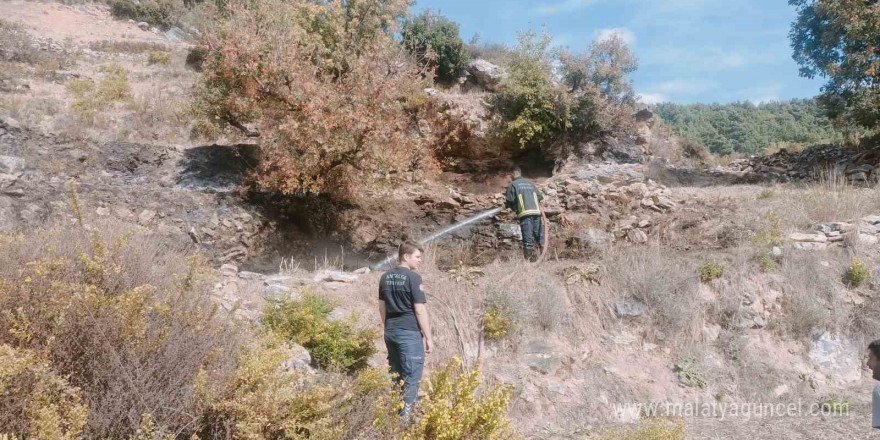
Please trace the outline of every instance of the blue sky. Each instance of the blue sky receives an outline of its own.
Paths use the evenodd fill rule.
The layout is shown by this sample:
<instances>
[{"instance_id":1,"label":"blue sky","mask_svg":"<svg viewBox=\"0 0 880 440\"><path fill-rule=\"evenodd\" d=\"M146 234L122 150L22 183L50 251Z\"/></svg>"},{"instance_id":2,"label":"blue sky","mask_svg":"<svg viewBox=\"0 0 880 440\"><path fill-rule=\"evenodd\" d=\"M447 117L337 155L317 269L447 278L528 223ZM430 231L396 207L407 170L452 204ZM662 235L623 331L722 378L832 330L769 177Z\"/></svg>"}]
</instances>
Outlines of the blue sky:
<instances>
[{"instance_id":1,"label":"blue sky","mask_svg":"<svg viewBox=\"0 0 880 440\"><path fill-rule=\"evenodd\" d=\"M554 44L568 47L574 51L584 50L595 39L614 32L628 40L640 61L640 68L633 76L635 88L645 102L670 101L680 103L745 101L760 102L812 97L818 94L824 81L820 78L809 80L798 76L798 65L792 60L788 32L796 11L783 0L417 0L416 11L428 8L440 12L460 24L462 37L466 42L478 31L481 40L513 45L518 30L545 27L554 37Z\"/></svg>"}]
</instances>

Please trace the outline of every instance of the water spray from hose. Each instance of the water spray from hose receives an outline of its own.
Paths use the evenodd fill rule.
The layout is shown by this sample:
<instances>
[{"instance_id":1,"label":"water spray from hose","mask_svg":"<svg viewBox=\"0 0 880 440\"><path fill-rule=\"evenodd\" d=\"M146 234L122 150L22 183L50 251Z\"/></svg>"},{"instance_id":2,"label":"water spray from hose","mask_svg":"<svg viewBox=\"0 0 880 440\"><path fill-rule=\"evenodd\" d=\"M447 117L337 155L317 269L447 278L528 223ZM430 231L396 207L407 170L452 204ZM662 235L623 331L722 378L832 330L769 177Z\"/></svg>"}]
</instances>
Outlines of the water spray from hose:
<instances>
[{"instance_id":1,"label":"water spray from hose","mask_svg":"<svg viewBox=\"0 0 880 440\"><path fill-rule=\"evenodd\" d=\"M494 216L501 212L504 208L498 207L480 213L442 229L420 240L419 242L422 246L441 237L471 224L477 222L486 218ZM383 269L389 266L391 262L397 259L397 255L389 255L387 258L369 268L374 271Z\"/></svg>"}]
</instances>

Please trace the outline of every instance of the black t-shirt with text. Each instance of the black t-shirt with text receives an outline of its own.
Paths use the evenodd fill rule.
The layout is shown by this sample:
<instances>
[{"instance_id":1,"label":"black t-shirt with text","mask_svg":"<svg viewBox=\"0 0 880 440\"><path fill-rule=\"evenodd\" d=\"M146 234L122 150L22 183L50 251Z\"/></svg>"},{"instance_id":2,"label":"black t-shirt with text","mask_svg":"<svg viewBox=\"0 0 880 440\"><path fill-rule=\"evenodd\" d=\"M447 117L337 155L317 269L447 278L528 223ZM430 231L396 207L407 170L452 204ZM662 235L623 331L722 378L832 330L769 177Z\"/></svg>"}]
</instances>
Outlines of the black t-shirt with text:
<instances>
[{"instance_id":1,"label":"black t-shirt with text","mask_svg":"<svg viewBox=\"0 0 880 440\"><path fill-rule=\"evenodd\" d=\"M379 299L385 302L386 315L385 324L386 329L420 330L414 311L414 304L426 302L425 295L422 289L422 279L418 274L404 267L395 267L381 276L379 287Z\"/></svg>"}]
</instances>

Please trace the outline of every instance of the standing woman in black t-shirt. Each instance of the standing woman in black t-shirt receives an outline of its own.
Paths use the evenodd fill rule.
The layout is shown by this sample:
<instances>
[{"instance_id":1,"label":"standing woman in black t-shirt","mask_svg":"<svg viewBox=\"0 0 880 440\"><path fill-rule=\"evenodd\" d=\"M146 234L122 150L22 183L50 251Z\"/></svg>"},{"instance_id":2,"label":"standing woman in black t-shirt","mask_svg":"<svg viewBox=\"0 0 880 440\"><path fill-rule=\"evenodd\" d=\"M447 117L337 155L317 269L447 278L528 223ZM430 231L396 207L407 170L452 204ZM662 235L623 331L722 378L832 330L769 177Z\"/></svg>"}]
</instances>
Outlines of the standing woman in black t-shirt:
<instances>
[{"instance_id":1,"label":"standing woman in black t-shirt","mask_svg":"<svg viewBox=\"0 0 880 440\"><path fill-rule=\"evenodd\" d=\"M391 372L399 377L395 379L403 382L403 396L405 405L401 413L405 421L409 419L415 401L417 397L426 354L431 352L433 345L425 296L420 275L414 272L421 266L423 250L419 244L409 241L400 244L398 255L399 266L382 275L379 287L379 308Z\"/></svg>"}]
</instances>

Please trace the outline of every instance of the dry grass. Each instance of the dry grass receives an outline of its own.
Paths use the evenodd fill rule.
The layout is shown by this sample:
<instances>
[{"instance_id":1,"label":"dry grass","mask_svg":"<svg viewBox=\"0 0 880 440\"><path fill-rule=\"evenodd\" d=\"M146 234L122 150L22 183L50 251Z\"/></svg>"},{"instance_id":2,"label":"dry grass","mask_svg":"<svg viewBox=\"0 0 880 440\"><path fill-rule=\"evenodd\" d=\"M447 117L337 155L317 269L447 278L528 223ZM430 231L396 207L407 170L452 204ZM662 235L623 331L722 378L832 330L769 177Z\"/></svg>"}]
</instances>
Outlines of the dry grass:
<instances>
[{"instance_id":1,"label":"dry grass","mask_svg":"<svg viewBox=\"0 0 880 440\"><path fill-rule=\"evenodd\" d=\"M686 426L683 419L666 419L656 418L646 420L633 427L628 427L613 429L605 428L596 433L582 438L586 439L609 440L684 440L686 433Z\"/></svg>"},{"instance_id":2,"label":"dry grass","mask_svg":"<svg viewBox=\"0 0 880 440\"><path fill-rule=\"evenodd\" d=\"M166 53L169 49L167 45L157 43L125 40L120 40L114 41L104 40L89 43L89 49L102 52L120 54L141 54L158 51Z\"/></svg>"},{"instance_id":3,"label":"dry grass","mask_svg":"<svg viewBox=\"0 0 880 440\"><path fill-rule=\"evenodd\" d=\"M233 367L240 334L232 322L213 315L214 307L207 296L213 285L199 264L189 262L187 253L172 248L148 235L109 224L98 226L94 232L69 228L38 230L23 235L5 237L2 242L0 278L3 286L0 309L7 311L0 318L0 341L39 352L74 385L81 389L89 410L87 437L100 438L129 436L140 423L142 414L151 414L160 426L182 426L189 422L193 404L193 381L203 367L219 372Z\"/></svg>"},{"instance_id":4,"label":"dry grass","mask_svg":"<svg viewBox=\"0 0 880 440\"><path fill-rule=\"evenodd\" d=\"M171 60L171 53L166 51L155 50L157 51L149 51L147 63L150 64L155 64L166 65L170 64Z\"/></svg>"},{"instance_id":5,"label":"dry grass","mask_svg":"<svg viewBox=\"0 0 880 440\"><path fill-rule=\"evenodd\" d=\"M0 96L0 108L3 108L5 113L19 122L26 127L44 127L51 125L51 121L58 116L64 113L66 109L62 101L52 97L19 96L13 95Z\"/></svg>"},{"instance_id":6,"label":"dry grass","mask_svg":"<svg viewBox=\"0 0 880 440\"><path fill-rule=\"evenodd\" d=\"M784 142L774 142L765 148L763 155L768 156L775 154L784 149L785 150L791 153L797 153L801 152L810 146L815 144L804 143Z\"/></svg>"},{"instance_id":7,"label":"dry grass","mask_svg":"<svg viewBox=\"0 0 880 440\"><path fill-rule=\"evenodd\" d=\"M728 166L732 161L743 159L748 157L741 153L733 153L735 154L730 154L718 156L713 156L712 161L712 166Z\"/></svg>"},{"instance_id":8,"label":"dry grass","mask_svg":"<svg viewBox=\"0 0 880 440\"><path fill-rule=\"evenodd\" d=\"M622 299L635 299L645 304L648 315L651 319L650 331L654 339L685 342L695 337L701 328L701 317L703 310L703 305L698 296L699 277L695 269L697 265L680 256L671 255L668 250L658 247L634 247L612 251L603 262L608 269L607 281L602 286L609 298Z\"/></svg>"},{"instance_id":9,"label":"dry grass","mask_svg":"<svg viewBox=\"0 0 880 440\"><path fill-rule=\"evenodd\" d=\"M826 171L821 174L818 183L806 185L802 187L787 187L771 205L776 212L782 217L784 223L792 227L803 229L812 229L822 222L842 221L851 222L866 215L880 213L880 194L874 189L856 187L848 183L844 177L832 171Z\"/></svg>"}]
</instances>

